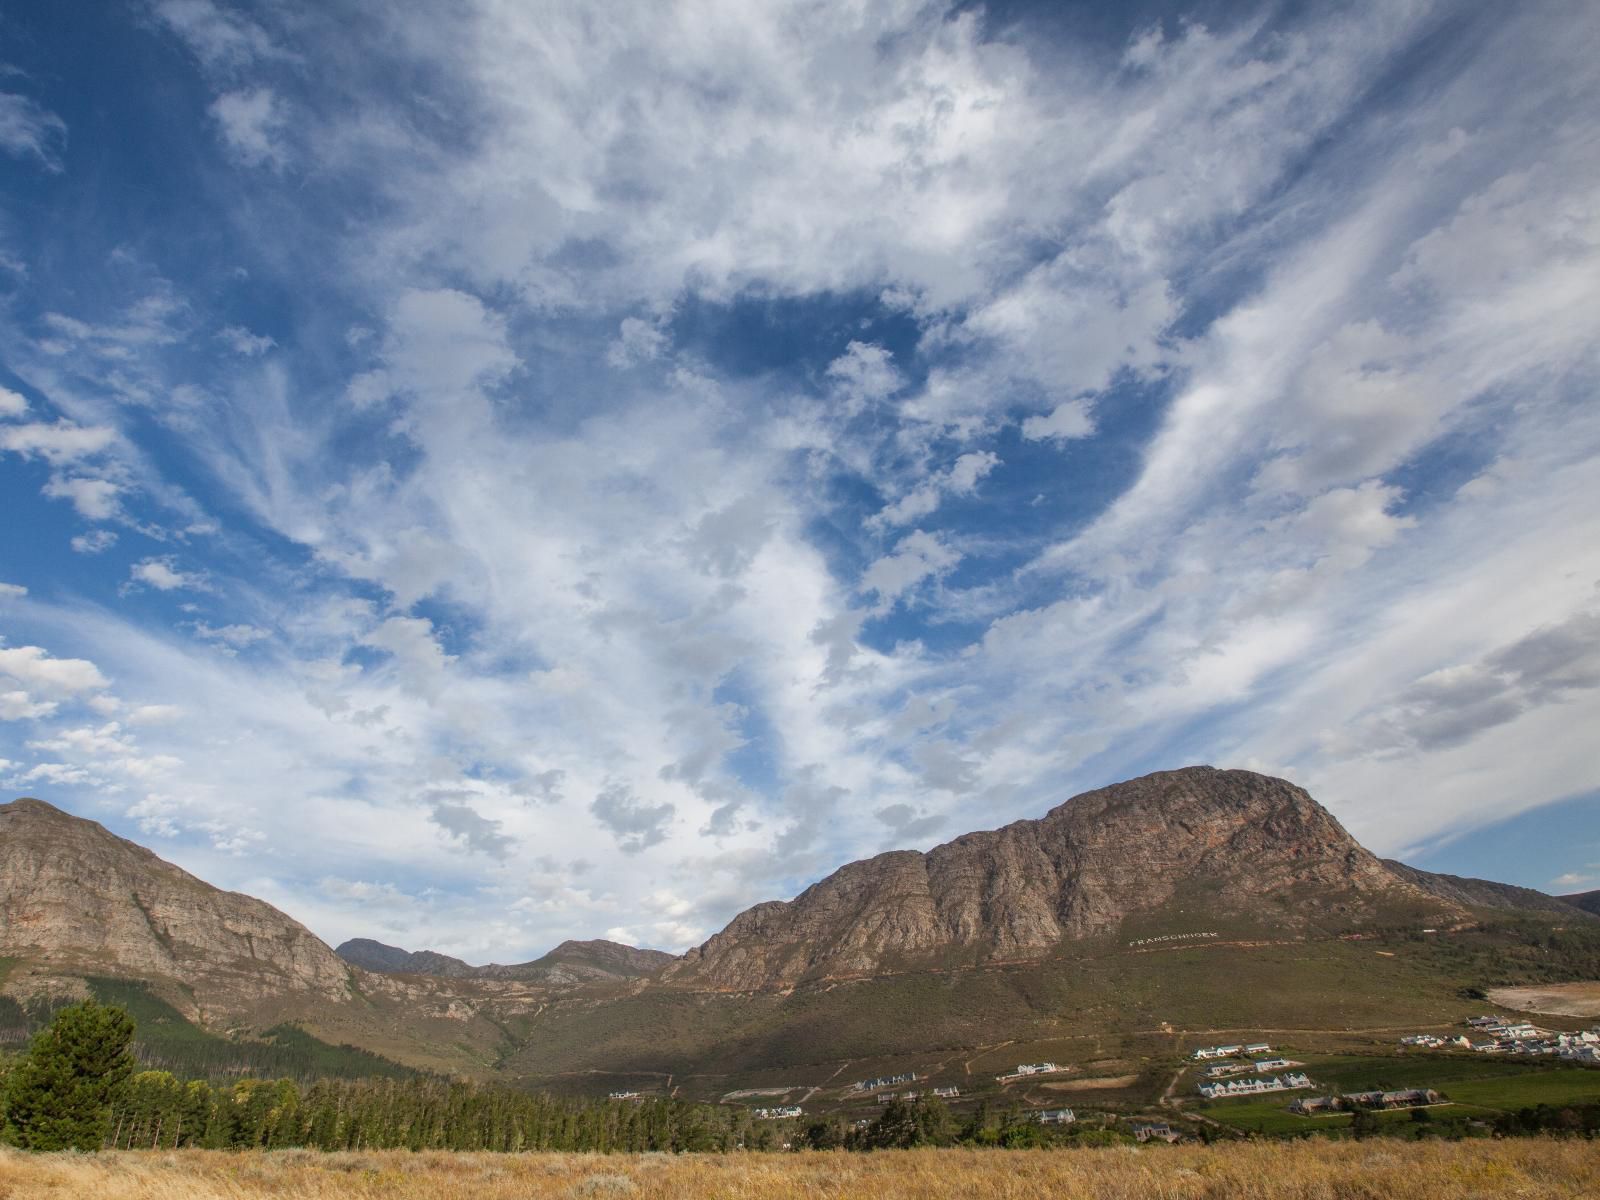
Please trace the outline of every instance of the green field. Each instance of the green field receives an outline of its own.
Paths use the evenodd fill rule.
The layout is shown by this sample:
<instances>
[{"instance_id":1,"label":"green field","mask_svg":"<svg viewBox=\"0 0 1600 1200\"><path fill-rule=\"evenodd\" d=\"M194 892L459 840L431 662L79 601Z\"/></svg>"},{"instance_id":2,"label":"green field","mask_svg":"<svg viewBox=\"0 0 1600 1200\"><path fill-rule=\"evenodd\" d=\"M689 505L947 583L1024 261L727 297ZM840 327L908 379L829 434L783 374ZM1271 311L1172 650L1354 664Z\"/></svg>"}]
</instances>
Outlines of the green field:
<instances>
[{"instance_id":1,"label":"green field","mask_svg":"<svg viewBox=\"0 0 1600 1200\"><path fill-rule=\"evenodd\" d=\"M1344 1129L1351 1122L1349 1113L1302 1117L1288 1111L1296 1096L1325 1094L1331 1091L1394 1090L1410 1087L1433 1087L1449 1102L1429 1110L1437 1122L1473 1117L1491 1118L1501 1113L1544 1104L1556 1106L1579 1102L1600 1103L1600 1070L1497 1060L1412 1056L1402 1060L1353 1055L1310 1064L1305 1068L1318 1087L1310 1091L1201 1103L1195 1111L1212 1120L1240 1130L1271 1135ZM1386 1125L1412 1121L1409 1109L1375 1114Z\"/></svg>"},{"instance_id":2,"label":"green field","mask_svg":"<svg viewBox=\"0 0 1600 1200\"><path fill-rule=\"evenodd\" d=\"M1600 1070L1571 1067L1546 1070L1495 1080L1481 1080L1452 1084L1447 1090L1452 1100L1505 1110L1512 1110L1544 1104L1559 1105L1577 1102L1600 1102Z\"/></svg>"}]
</instances>

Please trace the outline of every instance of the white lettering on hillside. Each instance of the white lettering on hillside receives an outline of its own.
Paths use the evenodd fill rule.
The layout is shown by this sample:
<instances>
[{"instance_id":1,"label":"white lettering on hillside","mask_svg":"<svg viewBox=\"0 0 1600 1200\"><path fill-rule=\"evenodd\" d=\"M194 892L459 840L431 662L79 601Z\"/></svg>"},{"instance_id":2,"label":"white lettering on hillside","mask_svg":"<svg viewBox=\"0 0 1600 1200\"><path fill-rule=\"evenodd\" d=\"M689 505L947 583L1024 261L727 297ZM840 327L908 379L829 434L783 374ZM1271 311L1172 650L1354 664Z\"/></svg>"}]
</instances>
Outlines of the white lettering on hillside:
<instances>
[{"instance_id":1,"label":"white lettering on hillside","mask_svg":"<svg viewBox=\"0 0 1600 1200\"><path fill-rule=\"evenodd\" d=\"M1193 939L1217 938L1219 934L1215 932L1200 932L1196 933L1188 933L1164 935L1134 940L1127 943L1131 947Z\"/></svg>"}]
</instances>

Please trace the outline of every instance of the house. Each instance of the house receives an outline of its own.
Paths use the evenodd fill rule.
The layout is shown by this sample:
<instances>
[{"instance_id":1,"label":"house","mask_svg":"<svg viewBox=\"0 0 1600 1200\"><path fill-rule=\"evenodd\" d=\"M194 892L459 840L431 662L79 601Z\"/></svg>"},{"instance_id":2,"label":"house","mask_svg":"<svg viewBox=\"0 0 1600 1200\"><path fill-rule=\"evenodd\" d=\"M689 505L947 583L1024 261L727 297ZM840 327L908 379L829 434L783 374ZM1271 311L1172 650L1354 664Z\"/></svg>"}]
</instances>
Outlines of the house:
<instances>
[{"instance_id":1,"label":"house","mask_svg":"<svg viewBox=\"0 0 1600 1200\"><path fill-rule=\"evenodd\" d=\"M1069 1108L1043 1110L1037 1114L1036 1119L1040 1124L1049 1125L1064 1125L1074 1123L1077 1119L1073 1110Z\"/></svg>"},{"instance_id":2,"label":"house","mask_svg":"<svg viewBox=\"0 0 1600 1200\"><path fill-rule=\"evenodd\" d=\"M1494 1026L1498 1026L1503 1022L1501 1017L1485 1015L1469 1019L1467 1023L1469 1027L1483 1029Z\"/></svg>"},{"instance_id":3,"label":"house","mask_svg":"<svg viewBox=\"0 0 1600 1200\"><path fill-rule=\"evenodd\" d=\"M1311 1087L1311 1082L1305 1074L1292 1072L1266 1079L1235 1080L1199 1085L1198 1091L1206 1099L1226 1098Z\"/></svg>"},{"instance_id":4,"label":"house","mask_svg":"<svg viewBox=\"0 0 1600 1200\"><path fill-rule=\"evenodd\" d=\"M1206 1078L1220 1078L1249 1073L1253 1070L1250 1064L1242 1063L1225 1063L1206 1068L1205 1072Z\"/></svg>"},{"instance_id":5,"label":"house","mask_svg":"<svg viewBox=\"0 0 1600 1200\"><path fill-rule=\"evenodd\" d=\"M1270 1052L1272 1048L1269 1044L1263 1043L1258 1043L1244 1046L1244 1051L1248 1055L1264 1054Z\"/></svg>"},{"instance_id":6,"label":"house","mask_svg":"<svg viewBox=\"0 0 1600 1200\"><path fill-rule=\"evenodd\" d=\"M1524 1040L1539 1038L1541 1031L1532 1025L1524 1022L1499 1025L1489 1031L1501 1039Z\"/></svg>"},{"instance_id":7,"label":"house","mask_svg":"<svg viewBox=\"0 0 1600 1200\"><path fill-rule=\"evenodd\" d=\"M1163 1141L1170 1144L1175 1143L1181 1139L1181 1135L1165 1122L1158 1123L1137 1123L1133 1125L1133 1133L1137 1141L1141 1143L1152 1141Z\"/></svg>"},{"instance_id":8,"label":"house","mask_svg":"<svg viewBox=\"0 0 1600 1200\"><path fill-rule=\"evenodd\" d=\"M1043 1073L1057 1072L1059 1068L1054 1062L1042 1062L1033 1064L1020 1064L1016 1067L1015 1074L1019 1076L1026 1076Z\"/></svg>"},{"instance_id":9,"label":"house","mask_svg":"<svg viewBox=\"0 0 1600 1200\"><path fill-rule=\"evenodd\" d=\"M1253 1071L1260 1073L1281 1070L1296 1064L1284 1058L1276 1058L1256 1061L1253 1065Z\"/></svg>"},{"instance_id":10,"label":"house","mask_svg":"<svg viewBox=\"0 0 1600 1200\"><path fill-rule=\"evenodd\" d=\"M1445 1044L1444 1039L1432 1034L1417 1034L1400 1038L1400 1044L1404 1046L1419 1046L1433 1048L1439 1047Z\"/></svg>"},{"instance_id":11,"label":"house","mask_svg":"<svg viewBox=\"0 0 1600 1200\"><path fill-rule=\"evenodd\" d=\"M615 1101L625 1101L642 1100L642 1094L636 1091L614 1091L608 1094L608 1099Z\"/></svg>"},{"instance_id":12,"label":"house","mask_svg":"<svg viewBox=\"0 0 1600 1200\"><path fill-rule=\"evenodd\" d=\"M951 1099L959 1097L961 1093L958 1087L950 1086L952 1087L941 1087L933 1089L933 1096L943 1099Z\"/></svg>"},{"instance_id":13,"label":"house","mask_svg":"<svg viewBox=\"0 0 1600 1200\"><path fill-rule=\"evenodd\" d=\"M1300 1098L1290 1105L1290 1111L1300 1115L1308 1116L1338 1112L1341 1106L1339 1098L1332 1096L1325 1095L1321 1096Z\"/></svg>"},{"instance_id":14,"label":"house","mask_svg":"<svg viewBox=\"0 0 1600 1200\"><path fill-rule=\"evenodd\" d=\"M1230 1057L1241 1052L1245 1047L1237 1045L1216 1046L1199 1048L1192 1052L1192 1059L1199 1061Z\"/></svg>"},{"instance_id":15,"label":"house","mask_svg":"<svg viewBox=\"0 0 1600 1200\"><path fill-rule=\"evenodd\" d=\"M762 1120L773 1120L800 1117L804 1111L798 1106L783 1106L771 1108L761 1108L754 1110L752 1114L755 1119Z\"/></svg>"}]
</instances>

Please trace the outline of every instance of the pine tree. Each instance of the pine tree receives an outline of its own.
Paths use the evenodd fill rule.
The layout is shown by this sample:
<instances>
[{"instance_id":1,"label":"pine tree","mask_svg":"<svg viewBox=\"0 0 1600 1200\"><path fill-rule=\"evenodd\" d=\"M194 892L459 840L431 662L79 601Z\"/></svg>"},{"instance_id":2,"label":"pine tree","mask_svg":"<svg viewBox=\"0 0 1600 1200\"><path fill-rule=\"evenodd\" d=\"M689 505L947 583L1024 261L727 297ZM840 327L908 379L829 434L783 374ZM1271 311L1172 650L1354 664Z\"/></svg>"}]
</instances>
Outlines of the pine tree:
<instances>
[{"instance_id":1,"label":"pine tree","mask_svg":"<svg viewBox=\"0 0 1600 1200\"><path fill-rule=\"evenodd\" d=\"M36 1035L25 1058L8 1077L5 1098L5 1139L27 1150L98 1150L107 1136L109 1114L136 1065L130 1049L135 1024L124 1009L88 1001L58 1010L50 1024Z\"/></svg>"}]
</instances>

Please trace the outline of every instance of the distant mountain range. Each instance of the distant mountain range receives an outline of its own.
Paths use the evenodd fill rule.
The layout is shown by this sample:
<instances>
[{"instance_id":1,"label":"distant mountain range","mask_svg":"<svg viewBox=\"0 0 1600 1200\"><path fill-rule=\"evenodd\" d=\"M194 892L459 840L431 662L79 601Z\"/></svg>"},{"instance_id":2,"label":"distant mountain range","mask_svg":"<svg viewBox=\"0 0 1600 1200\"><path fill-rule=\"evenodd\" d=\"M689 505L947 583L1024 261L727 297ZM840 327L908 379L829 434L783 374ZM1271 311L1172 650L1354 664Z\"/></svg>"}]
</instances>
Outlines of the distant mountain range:
<instances>
[{"instance_id":1,"label":"distant mountain range","mask_svg":"<svg viewBox=\"0 0 1600 1200\"><path fill-rule=\"evenodd\" d=\"M1194 767L1144 777L1079 795L1038 818L964 836L925 853L900 850L846 865L791 900L757 904L682 957L600 941L568 941L532 963L475 967L450 956L357 939L331 950L296 921L257 899L216 889L101 827L29 798L0 806L0 994L18 999L83 993L98 977L137 981L197 1024L236 1031L291 1019L310 1032L429 1068L540 1079L575 1072L758 1071L771 1064L883 1052L922 1043L958 1045L1058 1027L1063 1017L1110 1030L1186 1013L1217 1024L1312 1002L1340 972L1359 971L1342 1003L1349 1020L1380 1004L1444 1012L1479 954L1505 972L1521 961L1507 920L1590 926L1600 892L1562 899L1514 886L1431 873L1374 857L1299 786L1250 772ZM1395 934L1425 938L1405 961L1360 950L1359 939ZM1239 987L1241 972L1267 978L1266 986ZM1447 955L1426 938L1455 937Z\"/></svg>"},{"instance_id":2,"label":"distant mountain range","mask_svg":"<svg viewBox=\"0 0 1600 1200\"><path fill-rule=\"evenodd\" d=\"M460 959L430 951L411 952L368 939L351 939L338 946L335 952L348 963L369 971L463 979L518 980L555 985L624 981L651 976L678 957L662 951L632 947L605 940L568 940L540 958L523 964L472 966Z\"/></svg>"}]
</instances>

